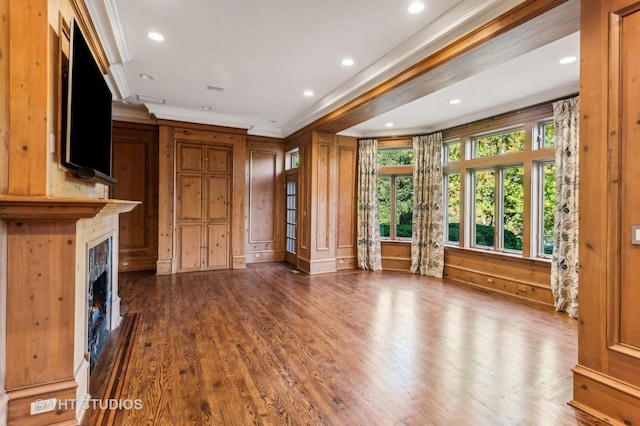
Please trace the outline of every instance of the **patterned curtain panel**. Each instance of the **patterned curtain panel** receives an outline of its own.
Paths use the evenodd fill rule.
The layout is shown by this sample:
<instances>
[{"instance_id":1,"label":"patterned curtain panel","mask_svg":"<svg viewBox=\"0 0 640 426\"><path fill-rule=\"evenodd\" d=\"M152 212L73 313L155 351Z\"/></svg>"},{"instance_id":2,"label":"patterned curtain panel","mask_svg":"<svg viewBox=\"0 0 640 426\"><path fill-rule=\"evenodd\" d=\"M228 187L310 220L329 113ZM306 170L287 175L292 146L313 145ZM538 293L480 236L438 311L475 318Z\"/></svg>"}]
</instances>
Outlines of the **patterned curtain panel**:
<instances>
[{"instance_id":1,"label":"patterned curtain panel","mask_svg":"<svg viewBox=\"0 0 640 426\"><path fill-rule=\"evenodd\" d=\"M442 277L444 264L444 235L443 202L442 143L442 133L436 133L429 135L417 136L413 138L414 166L414 199L410 273Z\"/></svg>"},{"instance_id":2,"label":"patterned curtain panel","mask_svg":"<svg viewBox=\"0 0 640 426\"><path fill-rule=\"evenodd\" d=\"M382 269L381 262L381 250L378 214L377 173L377 139L359 140L358 155L357 200L358 205L357 224L357 249L358 265L360 269L369 269L374 271Z\"/></svg>"},{"instance_id":3,"label":"patterned curtain panel","mask_svg":"<svg viewBox=\"0 0 640 426\"><path fill-rule=\"evenodd\" d=\"M577 318L578 314L578 222L579 166L578 162L579 152L579 96L569 99L558 101L553 104L556 133L555 161L556 171L556 207L554 223L554 242L551 273L551 287L554 297L556 310L567 312L572 318Z\"/></svg>"}]
</instances>

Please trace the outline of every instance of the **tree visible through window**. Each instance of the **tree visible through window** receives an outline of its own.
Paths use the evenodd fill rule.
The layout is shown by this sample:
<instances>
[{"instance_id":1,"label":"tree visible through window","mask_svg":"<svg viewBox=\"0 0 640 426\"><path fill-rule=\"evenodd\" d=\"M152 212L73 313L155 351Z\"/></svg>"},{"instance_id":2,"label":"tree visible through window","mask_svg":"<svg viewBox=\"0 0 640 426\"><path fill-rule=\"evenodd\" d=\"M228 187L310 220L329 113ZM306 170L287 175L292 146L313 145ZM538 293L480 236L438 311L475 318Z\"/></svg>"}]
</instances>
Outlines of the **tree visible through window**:
<instances>
[{"instance_id":1,"label":"tree visible through window","mask_svg":"<svg viewBox=\"0 0 640 426\"><path fill-rule=\"evenodd\" d=\"M484 249L531 257L550 257L553 249L553 225L555 206L555 168L554 163L555 125L550 117L552 110L550 103L496 118L497 125L492 129L493 119L461 126L443 132L443 155L445 180L447 244Z\"/></svg>"},{"instance_id":2,"label":"tree visible through window","mask_svg":"<svg viewBox=\"0 0 640 426\"><path fill-rule=\"evenodd\" d=\"M413 195L414 190L412 173L413 149L407 148L379 150L377 157L379 177L377 181L378 189L380 234L382 239L410 239L412 235Z\"/></svg>"}]
</instances>

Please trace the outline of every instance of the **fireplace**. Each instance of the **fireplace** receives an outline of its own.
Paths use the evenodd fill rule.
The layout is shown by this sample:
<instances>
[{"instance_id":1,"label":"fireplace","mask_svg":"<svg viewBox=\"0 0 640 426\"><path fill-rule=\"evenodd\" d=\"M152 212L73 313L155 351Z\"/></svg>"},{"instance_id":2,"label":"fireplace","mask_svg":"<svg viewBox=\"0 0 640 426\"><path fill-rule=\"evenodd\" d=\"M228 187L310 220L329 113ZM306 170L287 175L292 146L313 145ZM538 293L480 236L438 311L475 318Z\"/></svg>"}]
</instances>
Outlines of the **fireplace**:
<instances>
[{"instance_id":1,"label":"fireplace","mask_svg":"<svg viewBox=\"0 0 640 426\"><path fill-rule=\"evenodd\" d=\"M112 293L112 238L108 238L97 245L89 249L88 258L87 314L87 352L89 356L89 367L92 371L107 341L111 329Z\"/></svg>"}]
</instances>

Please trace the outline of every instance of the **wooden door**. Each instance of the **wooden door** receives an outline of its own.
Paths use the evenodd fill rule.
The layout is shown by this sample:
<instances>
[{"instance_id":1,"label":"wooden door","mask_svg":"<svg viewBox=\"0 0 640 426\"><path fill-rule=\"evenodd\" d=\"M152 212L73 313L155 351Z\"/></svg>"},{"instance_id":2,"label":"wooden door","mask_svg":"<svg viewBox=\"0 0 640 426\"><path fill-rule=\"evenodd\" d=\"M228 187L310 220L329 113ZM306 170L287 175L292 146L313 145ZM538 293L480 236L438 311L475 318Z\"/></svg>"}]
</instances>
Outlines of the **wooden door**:
<instances>
[{"instance_id":1,"label":"wooden door","mask_svg":"<svg viewBox=\"0 0 640 426\"><path fill-rule=\"evenodd\" d=\"M230 267L231 192L232 152L230 146L191 142L177 142L176 217L177 230L176 234L177 272L183 272L201 270L226 269Z\"/></svg>"}]
</instances>

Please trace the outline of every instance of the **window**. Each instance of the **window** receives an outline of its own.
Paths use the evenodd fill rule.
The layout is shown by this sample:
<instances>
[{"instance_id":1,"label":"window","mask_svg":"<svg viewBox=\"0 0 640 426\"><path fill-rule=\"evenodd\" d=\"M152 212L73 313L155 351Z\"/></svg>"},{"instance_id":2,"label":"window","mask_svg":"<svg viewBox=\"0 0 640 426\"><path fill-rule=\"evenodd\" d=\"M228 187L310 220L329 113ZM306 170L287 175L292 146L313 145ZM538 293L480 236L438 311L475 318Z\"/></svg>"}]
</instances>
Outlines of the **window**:
<instances>
[{"instance_id":1,"label":"window","mask_svg":"<svg viewBox=\"0 0 640 426\"><path fill-rule=\"evenodd\" d=\"M378 178L377 182L378 188L380 235L382 239L394 240L411 239L412 235L413 201L413 147L397 146L392 148L380 148L377 153L378 171Z\"/></svg>"},{"instance_id":2,"label":"window","mask_svg":"<svg viewBox=\"0 0 640 426\"><path fill-rule=\"evenodd\" d=\"M445 219L446 245L493 251L528 258L549 258L553 249L553 219L555 208L555 167L554 163L555 127L552 118L552 105L549 103L443 131L443 180L446 210Z\"/></svg>"},{"instance_id":3,"label":"window","mask_svg":"<svg viewBox=\"0 0 640 426\"><path fill-rule=\"evenodd\" d=\"M538 243L538 255L542 257L547 257L552 255L553 251L553 237L554 223L555 203L556 177L555 164L551 162L540 163L538 168L539 182L538 200L539 204Z\"/></svg>"},{"instance_id":4,"label":"window","mask_svg":"<svg viewBox=\"0 0 640 426\"><path fill-rule=\"evenodd\" d=\"M295 255L297 248L297 182L295 179L286 181L286 251Z\"/></svg>"},{"instance_id":5,"label":"window","mask_svg":"<svg viewBox=\"0 0 640 426\"><path fill-rule=\"evenodd\" d=\"M298 168L299 166L299 152L298 148L292 150L287 152L285 155L285 168L286 170Z\"/></svg>"},{"instance_id":6,"label":"window","mask_svg":"<svg viewBox=\"0 0 640 426\"><path fill-rule=\"evenodd\" d=\"M445 242L458 245L460 241L459 233L460 229L459 225L460 219L460 173L450 173L445 176L444 182L446 186L444 191L445 201L447 208L445 232L447 232Z\"/></svg>"},{"instance_id":7,"label":"window","mask_svg":"<svg viewBox=\"0 0 640 426\"><path fill-rule=\"evenodd\" d=\"M443 143L444 153L444 163L454 162L455 161L459 161L461 158L460 153L461 155L461 143L459 139L458 140L450 141Z\"/></svg>"},{"instance_id":8,"label":"window","mask_svg":"<svg viewBox=\"0 0 640 426\"><path fill-rule=\"evenodd\" d=\"M521 129L517 130L511 131L473 138L474 154L474 158L479 158L504 154L524 151L525 145L525 134L524 130Z\"/></svg>"},{"instance_id":9,"label":"window","mask_svg":"<svg viewBox=\"0 0 640 426\"><path fill-rule=\"evenodd\" d=\"M404 148L402 149L391 149L379 150L377 154L377 163L378 167L385 166L413 165L413 149Z\"/></svg>"},{"instance_id":10,"label":"window","mask_svg":"<svg viewBox=\"0 0 640 426\"><path fill-rule=\"evenodd\" d=\"M502 225L499 231L502 238L502 247L505 251L522 252L523 241L524 213L524 168L522 166L505 168L501 170L502 184L500 188L501 195L500 216L502 219Z\"/></svg>"},{"instance_id":11,"label":"window","mask_svg":"<svg viewBox=\"0 0 640 426\"><path fill-rule=\"evenodd\" d=\"M495 244L495 172L492 170L488 171L476 171L473 178L474 186L474 219L473 236L474 246L493 248Z\"/></svg>"},{"instance_id":12,"label":"window","mask_svg":"<svg viewBox=\"0 0 640 426\"><path fill-rule=\"evenodd\" d=\"M541 122L538 130L538 136L537 140L539 148L547 148L555 146L555 125L553 121L545 121Z\"/></svg>"},{"instance_id":13,"label":"window","mask_svg":"<svg viewBox=\"0 0 640 426\"><path fill-rule=\"evenodd\" d=\"M412 235L413 193L413 176L393 176L382 176L377 178L379 206L379 221L381 238L386 239L410 239Z\"/></svg>"}]
</instances>

